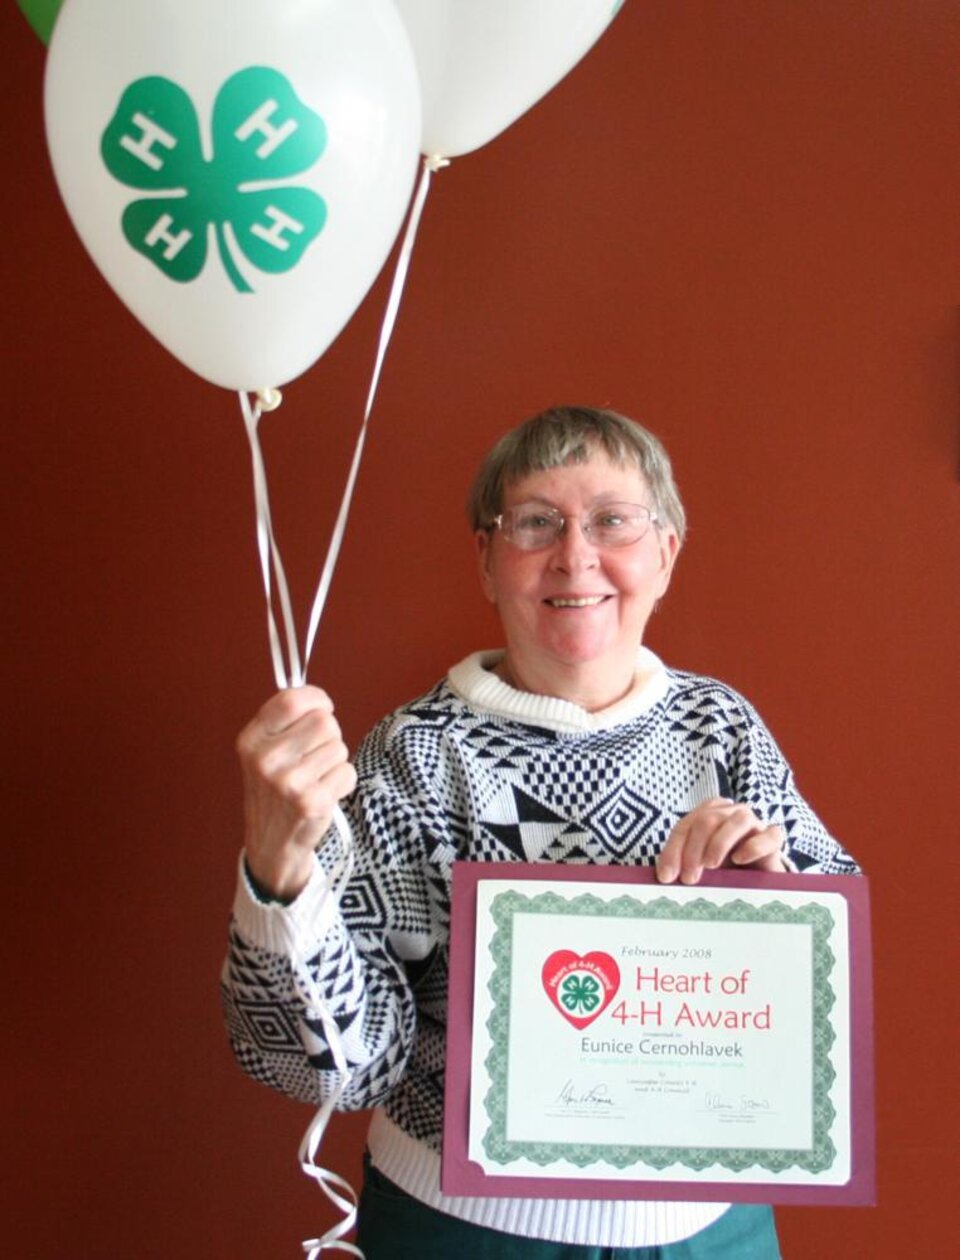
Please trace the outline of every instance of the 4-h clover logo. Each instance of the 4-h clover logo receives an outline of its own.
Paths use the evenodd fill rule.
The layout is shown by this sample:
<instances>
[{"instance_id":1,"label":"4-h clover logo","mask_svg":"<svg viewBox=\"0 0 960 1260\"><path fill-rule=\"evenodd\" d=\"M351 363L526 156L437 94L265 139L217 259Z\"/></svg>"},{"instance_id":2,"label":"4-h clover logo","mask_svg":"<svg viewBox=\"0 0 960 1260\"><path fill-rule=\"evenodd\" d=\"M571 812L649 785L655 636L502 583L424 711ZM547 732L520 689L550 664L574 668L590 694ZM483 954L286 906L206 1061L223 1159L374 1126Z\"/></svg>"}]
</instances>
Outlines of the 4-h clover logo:
<instances>
[{"instance_id":1,"label":"4-h clover logo","mask_svg":"<svg viewBox=\"0 0 960 1260\"><path fill-rule=\"evenodd\" d=\"M601 1001L600 984L591 975L571 974L561 983L559 998L565 1009L574 1014L582 1012L589 1013L595 1010Z\"/></svg>"},{"instance_id":2,"label":"4-h clover logo","mask_svg":"<svg viewBox=\"0 0 960 1260\"><path fill-rule=\"evenodd\" d=\"M233 74L221 87L213 104L211 160L204 158L197 115L190 97L178 84L160 76L143 77L128 86L101 140L101 153L107 169L120 183L155 194L129 203L122 216L122 230L129 244L176 282L194 281L206 264L209 234L214 234L222 264L237 292L253 292L239 265L241 257L258 270L278 274L292 269L324 226L327 208L322 198L310 189L286 182L312 167L324 151L327 130L322 119L300 101L286 77L267 67L250 67Z\"/></svg>"},{"instance_id":3,"label":"4-h clover logo","mask_svg":"<svg viewBox=\"0 0 960 1260\"><path fill-rule=\"evenodd\" d=\"M541 972L541 981L546 995L556 1008L573 1027L580 1029L587 1027L604 1012L620 987L620 972L616 960L605 951L593 950L582 955L567 948L553 951L544 961Z\"/></svg>"}]
</instances>

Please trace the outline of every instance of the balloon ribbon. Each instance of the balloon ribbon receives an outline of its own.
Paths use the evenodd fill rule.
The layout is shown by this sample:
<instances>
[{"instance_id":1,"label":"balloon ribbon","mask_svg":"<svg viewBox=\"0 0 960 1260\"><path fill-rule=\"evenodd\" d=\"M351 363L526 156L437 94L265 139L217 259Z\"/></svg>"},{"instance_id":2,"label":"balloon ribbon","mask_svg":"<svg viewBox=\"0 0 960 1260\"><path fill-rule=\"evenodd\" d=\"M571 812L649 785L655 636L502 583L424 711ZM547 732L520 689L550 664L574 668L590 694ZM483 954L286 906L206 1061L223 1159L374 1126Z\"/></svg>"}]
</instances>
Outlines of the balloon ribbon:
<instances>
[{"instance_id":1,"label":"balloon ribbon","mask_svg":"<svg viewBox=\"0 0 960 1260\"><path fill-rule=\"evenodd\" d=\"M266 467L259 439L259 424L263 413L277 406L275 391L262 391L254 400L244 391L238 395L251 453L256 519L257 548L266 602L269 647L277 688L304 686L311 654L342 544L384 361L393 331L432 174L450 163L444 157L424 157L421 177L414 197L385 312L364 413L340 506L310 613L303 654L301 659L288 585L271 518ZM341 1212L343 1218L320 1237L302 1242L308 1260L316 1260L325 1251L340 1251L363 1259L363 1252L343 1238L354 1227L357 1211L357 1194L344 1178L318 1165L315 1158L329 1120L351 1079L339 1029L302 957L304 953L291 925L283 918L289 938L288 951L293 973L308 1008L317 1013L336 1066L337 1084L314 1116L299 1146L301 1170L318 1183L329 1201ZM353 868L354 848L349 823L338 805L332 817L340 843L341 856L336 871L331 875L330 894L338 901ZM282 636L274 610L274 587L283 627Z\"/></svg>"}]
</instances>

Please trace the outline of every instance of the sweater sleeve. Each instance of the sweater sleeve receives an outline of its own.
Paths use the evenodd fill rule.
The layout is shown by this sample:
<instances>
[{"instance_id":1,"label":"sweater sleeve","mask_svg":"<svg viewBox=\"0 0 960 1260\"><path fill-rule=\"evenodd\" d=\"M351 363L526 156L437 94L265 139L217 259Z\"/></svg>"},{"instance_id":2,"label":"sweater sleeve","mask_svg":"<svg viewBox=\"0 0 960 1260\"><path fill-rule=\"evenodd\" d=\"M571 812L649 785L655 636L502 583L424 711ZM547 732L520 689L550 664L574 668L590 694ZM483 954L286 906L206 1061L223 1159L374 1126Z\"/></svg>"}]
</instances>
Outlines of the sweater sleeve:
<instances>
[{"instance_id":1,"label":"sweater sleeve","mask_svg":"<svg viewBox=\"0 0 960 1260\"><path fill-rule=\"evenodd\" d=\"M734 799L750 805L759 818L783 828L785 837L784 856L797 871L824 874L859 874L859 864L828 831L798 790L791 770L769 730L748 701L738 696L742 722L729 767L730 793Z\"/></svg>"},{"instance_id":2,"label":"sweater sleeve","mask_svg":"<svg viewBox=\"0 0 960 1260\"><path fill-rule=\"evenodd\" d=\"M357 756L358 786L345 808L353 830L356 858L353 872L338 901L330 880L339 847L331 835L319 851L316 866L307 887L290 906L260 901L241 867L222 986L228 1033L239 1064L251 1077L316 1106L332 1092L339 1079L315 998L319 996L339 1030L352 1081L337 1105L350 1111L380 1104L402 1077L417 1031L414 994L417 979L436 949L438 923L432 908L430 878L434 860L447 854L443 817L420 750L414 760L388 719L365 740Z\"/></svg>"}]
</instances>

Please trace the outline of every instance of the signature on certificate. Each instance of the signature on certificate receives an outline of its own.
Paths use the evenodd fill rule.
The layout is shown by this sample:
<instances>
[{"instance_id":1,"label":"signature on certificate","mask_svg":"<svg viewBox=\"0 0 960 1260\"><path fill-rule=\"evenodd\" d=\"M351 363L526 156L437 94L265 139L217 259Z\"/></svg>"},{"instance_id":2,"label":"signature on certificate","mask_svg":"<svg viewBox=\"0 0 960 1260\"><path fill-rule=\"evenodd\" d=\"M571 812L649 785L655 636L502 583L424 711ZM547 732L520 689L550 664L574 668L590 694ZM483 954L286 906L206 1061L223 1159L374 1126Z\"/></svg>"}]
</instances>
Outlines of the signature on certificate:
<instances>
[{"instance_id":1,"label":"signature on certificate","mask_svg":"<svg viewBox=\"0 0 960 1260\"><path fill-rule=\"evenodd\" d=\"M735 1095L727 1096L717 1092L707 1092L704 1097L704 1107L707 1111L727 1114L731 1116L743 1117L772 1112L773 1108L769 1099L764 1096L752 1096L742 1093Z\"/></svg>"},{"instance_id":2,"label":"signature on certificate","mask_svg":"<svg viewBox=\"0 0 960 1260\"><path fill-rule=\"evenodd\" d=\"M606 1106L615 1106L615 1101L610 1095L609 1088L606 1083L597 1083L585 1088L576 1086L573 1081L568 1079L564 1084L557 1096L556 1102L568 1105L594 1106L600 1109Z\"/></svg>"}]
</instances>

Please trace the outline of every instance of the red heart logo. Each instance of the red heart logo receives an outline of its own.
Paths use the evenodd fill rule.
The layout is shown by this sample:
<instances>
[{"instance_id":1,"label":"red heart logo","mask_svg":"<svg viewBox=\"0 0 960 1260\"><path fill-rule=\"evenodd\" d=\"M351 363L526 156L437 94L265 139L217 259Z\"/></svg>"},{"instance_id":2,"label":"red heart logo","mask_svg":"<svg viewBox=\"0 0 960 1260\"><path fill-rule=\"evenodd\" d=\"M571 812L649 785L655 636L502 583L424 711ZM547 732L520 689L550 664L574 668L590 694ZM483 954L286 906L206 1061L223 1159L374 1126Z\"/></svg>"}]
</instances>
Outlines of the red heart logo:
<instances>
[{"instance_id":1,"label":"red heart logo","mask_svg":"<svg viewBox=\"0 0 960 1260\"><path fill-rule=\"evenodd\" d=\"M586 1028L602 1013L613 999L620 986L620 974L617 962L608 954L601 951L594 951L581 956L569 950L558 950L548 957L542 968L542 982L546 993L557 1009L571 1025L578 1029Z\"/></svg>"}]
</instances>

